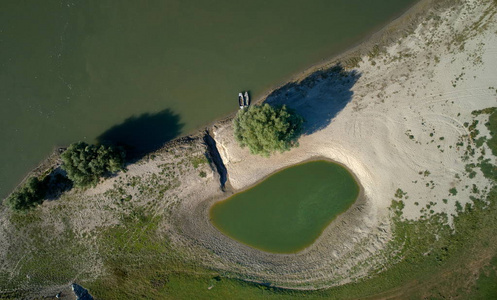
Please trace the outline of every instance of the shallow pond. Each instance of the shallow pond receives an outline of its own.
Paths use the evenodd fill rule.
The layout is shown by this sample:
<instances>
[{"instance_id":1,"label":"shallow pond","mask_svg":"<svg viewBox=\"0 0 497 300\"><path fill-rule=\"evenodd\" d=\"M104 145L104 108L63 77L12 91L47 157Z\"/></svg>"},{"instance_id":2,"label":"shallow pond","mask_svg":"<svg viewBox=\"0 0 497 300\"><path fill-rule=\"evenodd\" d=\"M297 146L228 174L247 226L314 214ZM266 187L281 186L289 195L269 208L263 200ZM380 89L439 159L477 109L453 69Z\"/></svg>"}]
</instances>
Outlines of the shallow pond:
<instances>
[{"instance_id":1,"label":"shallow pond","mask_svg":"<svg viewBox=\"0 0 497 300\"><path fill-rule=\"evenodd\" d=\"M213 224L222 232L228 236L245 244L265 251L279 253L292 253L300 251L314 242L328 225L341 213L347 210L355 201L359 195L360 189L352 174L340 165L326 161L313 161L285 169L273 175L254 187L213 205L210 211L210 217Z\"/></svg>"}]
</instances>

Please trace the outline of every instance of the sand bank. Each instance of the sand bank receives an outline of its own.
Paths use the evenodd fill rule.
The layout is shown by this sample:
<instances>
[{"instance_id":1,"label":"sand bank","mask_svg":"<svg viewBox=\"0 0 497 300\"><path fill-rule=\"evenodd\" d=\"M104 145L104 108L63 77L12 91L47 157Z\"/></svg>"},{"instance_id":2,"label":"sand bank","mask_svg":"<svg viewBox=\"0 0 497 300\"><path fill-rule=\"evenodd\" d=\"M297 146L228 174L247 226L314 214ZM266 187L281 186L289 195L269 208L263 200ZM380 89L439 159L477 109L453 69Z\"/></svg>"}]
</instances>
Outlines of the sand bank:
<instances>
[{"instance_id":1,"label":"sand bank","mask_svg":"<svg viewBox=\"0 0 497 300\"><path fill-rule=\"evenodd\" d=\"M22 274L21 270L27 263L33 272L46 273L46 264L29 264L30 257L35 255L28 233L42 227L50 232L49 242L68 231L84 246L76 254L78 258L78 279L91 280L107 273L103 259L108 250L97 241L104 229L120 224L122 218L143 210L154 220L160 220L157 233L179 251L170 254L220 271L223 275L285 287L308 289L321 288L341 284L376 273L395 262L395 250L389 244L393 231L389 207L394 198L405 203L404 218L416 219L436 212L455 213L457 200L462 206L469 201L473 184L484 193L489 184L481 173L467 174L466 165L475 162L478 156L495 160L486 146L477 149L485 152L468 157L466 147L474 145L467 125L474 121L471 111L497 105L497 30L495 1L483 0L437 1L422 1L367 42L336 59L295 76L295 80L270 93L263 100L273 104L285 104L295 109L308 120L298 148L266 158L251 155L234 141L232 125L229 119L214 124L210 129L227 172L226 189L221 189L217 168L203 160L204 154L210 152L203 138L204 132L174 141L162 149L129 166L127 171L105 180L96 187L84 191L75 189L61 195L57 201L46 201L35 213L42 217L29 228L18 229L8 216L9 212L3 208L0 219L0 274L8 281ZM346 212L329 225L315 243L301 252L286 255L268 253L245 246L223 235L210 223L208 210L213 203L251 186L278 170L316 157L323 157L343 164L356 176L363 189L363 196ZM143 228L127 230L125 238L130 242L140 239ZM484 116L480 116L479 135L489 134L484 125ZM340 61L345 68L333 68Z\"/></svg>"}]
</instances>

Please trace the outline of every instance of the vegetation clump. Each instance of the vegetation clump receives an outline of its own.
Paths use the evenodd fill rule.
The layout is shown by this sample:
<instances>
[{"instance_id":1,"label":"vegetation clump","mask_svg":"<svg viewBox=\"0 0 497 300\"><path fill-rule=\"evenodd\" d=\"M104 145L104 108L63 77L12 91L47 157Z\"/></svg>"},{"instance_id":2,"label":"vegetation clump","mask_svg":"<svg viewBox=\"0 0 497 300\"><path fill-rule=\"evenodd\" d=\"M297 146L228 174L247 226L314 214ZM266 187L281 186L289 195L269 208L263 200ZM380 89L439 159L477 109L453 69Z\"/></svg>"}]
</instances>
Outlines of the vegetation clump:
<instances>
[{"instance_id":1,"label":"vegetation clump","mask_svg":"<svg viewBox=\"0 0 497 300\"><path fill-rule=\"evenodd\" d=\"M100 145L101 146L91 145L81 141L70 145L66 151L61 154L61 158L63 162L62 168L67 172L67 176L78 186L83 187L91 185L96 185L101 177L107 174L116 172L124 169L124 162L125 154L123 150L108 146Z\"/></svg>"},{"instance_id":2,"label":"vegetation clump","mask_svg":"<svg viewBox=\"0 0 497 300\"><path fill-rule=\"evenodd\" d=\"M24 185L12 193L6 200L5 204L13 210L16 211L25 211L36 206L37 205L42 203L45 195L45 188L43 183L36 177L30 177Z\"/></svg>"},{"instance_id":3,"label":"vegetation clump","mask_svg":"<svg viewBox=\"0 0 497 300\"><path fill-rule=\"evenodd\" d=\"M234 120L234 133L236 139L242 147L247 146L252 154L258 154L266 157L277 151L282 152L286 151L293 147L298 145L297 140L301 133L303 122L303 118L284 105L282 106L273 107L267 104L261 105L256 105L239 111Z\"/></svg>"}]
</instances>

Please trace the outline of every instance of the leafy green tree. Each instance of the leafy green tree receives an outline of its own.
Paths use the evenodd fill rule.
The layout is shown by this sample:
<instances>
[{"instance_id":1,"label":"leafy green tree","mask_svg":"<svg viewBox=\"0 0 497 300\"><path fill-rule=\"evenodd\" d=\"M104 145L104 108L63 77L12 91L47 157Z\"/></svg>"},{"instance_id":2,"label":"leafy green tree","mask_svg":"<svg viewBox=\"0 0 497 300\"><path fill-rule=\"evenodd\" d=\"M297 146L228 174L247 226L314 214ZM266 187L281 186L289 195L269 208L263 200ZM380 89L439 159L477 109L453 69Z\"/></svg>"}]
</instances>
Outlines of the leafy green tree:
<instances>
[{"instance_id":1,"label":"leafy green tree","mask_svg":"<svg viewBox=\"0 0 497 300\"><path fill-rule=\"evenodd\" d=\"M45 195L45 189L43 183L36 177L30 177L23 186L18 189L11 194L6 200L6 205L13 210L18 211L24 211L29 209L37 205L42 203Z\"/></svg>"},{"instance_id":2,"label":"leafy green tree","mask_svg":"<svg viewBox=\"0 0 497 300\"><path fill-rule=\"evenodd\" d=\"M268 156L277 151L282 152L289 150L292 147L298 145L297 140L301 133L303 122L303 118L285 106L273 107L267 104L261 105L256 105L239 111L234 119L234 134L236 139L242 147L247 146L252 154L258 154L264 156Z\"/></svg>"},{"instance_id":3,"label":"leafy green tree","mask_svg":"<svg viewBox=\"0 0 497 300\"><path fill-rule=\"evenodd\" d=\"M91 185L96 185L102 176L124 169L124 160L125 154L123 150L102 145L98 146L88 144L84 142L78 142L70 145L65 152L62 153L61 156L63 163L62 167L67 173L68 178L72 180L75 185L83 187Z\"/></svg>"}]
</instances>

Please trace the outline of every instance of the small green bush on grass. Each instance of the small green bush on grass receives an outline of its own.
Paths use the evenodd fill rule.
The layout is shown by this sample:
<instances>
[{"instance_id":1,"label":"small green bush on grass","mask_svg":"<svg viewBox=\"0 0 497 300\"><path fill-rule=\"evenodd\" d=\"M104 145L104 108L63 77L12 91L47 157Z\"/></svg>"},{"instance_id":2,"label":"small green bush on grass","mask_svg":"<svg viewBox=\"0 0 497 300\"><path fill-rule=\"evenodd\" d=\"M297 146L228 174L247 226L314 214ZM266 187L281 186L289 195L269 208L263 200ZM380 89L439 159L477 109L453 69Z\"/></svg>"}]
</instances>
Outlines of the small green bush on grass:
<instances>
[{"instance_id":1,"label":"small green bush on grass","mask_svg":"<svg viewBox=\"0 0 497 300\"><path fill-rule=\"evenodd\" d=\"M37 205L42 203L45 195L46 190L42 182L36 177L30 177L24 185L17 190L12 193L6 200L6 205L15 211L24 211L36 206Z\"/></svg>"}]
</instances>

